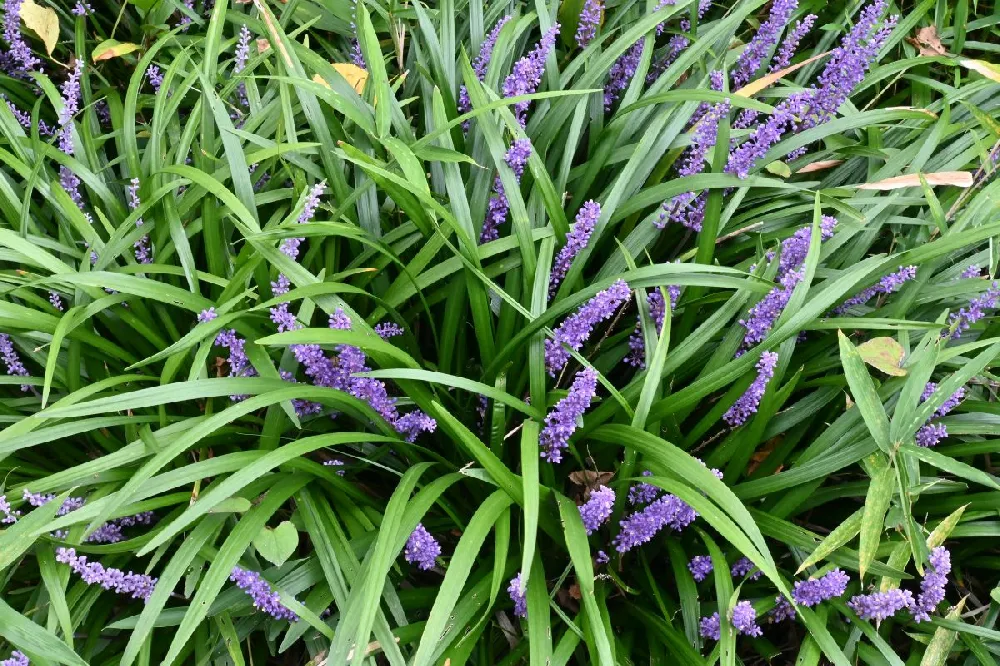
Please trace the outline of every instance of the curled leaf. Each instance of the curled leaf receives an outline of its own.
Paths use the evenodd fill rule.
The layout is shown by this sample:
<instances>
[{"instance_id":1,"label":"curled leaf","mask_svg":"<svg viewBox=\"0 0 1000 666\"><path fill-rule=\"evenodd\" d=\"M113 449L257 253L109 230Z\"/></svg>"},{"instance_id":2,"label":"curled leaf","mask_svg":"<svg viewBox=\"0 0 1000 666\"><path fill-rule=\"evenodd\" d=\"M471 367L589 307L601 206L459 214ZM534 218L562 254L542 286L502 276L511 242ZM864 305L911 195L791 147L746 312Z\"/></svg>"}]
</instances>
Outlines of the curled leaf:
<instances>
[{"instance_id":1,"label":"curled leaf","mask_svg":"<svg viewBox=\"0 0 1000 666\"><path fill-rule=\"evenodd\" d=\"M844 160L838 159L831 159L829 160L822 160L808 164L796 171L797 174L802 174L815 172L832 168L843 164Z\"/></svg>"},{"instance_id":2,"label":"curled leaf","mask_svg":"<svg viewBox=\"0 0 1000 666\"><path fill-rule=\"evenodd\" d=\"M946 55L947 51L944 47L937 33L937 28L933 25L920 28L912 38L907 38L907 41L918 47L920 56L929 56Z\"/></svg>"},{"instance_id":3,"label":"curled leaf","mask_svg":"<svg viewBox=\"0 0 1000 666\"><path fill-rule=\"evenodd\" d=\"M892 190L910 187L921 187L921 174L930 186L954 186L966 188L973 186L973 177L971 173L959 171L940 172L919 174L909 174L890 178L871 183L862 184L857 186L858 189L867 190Z\"/></svg>"}]
</instances>

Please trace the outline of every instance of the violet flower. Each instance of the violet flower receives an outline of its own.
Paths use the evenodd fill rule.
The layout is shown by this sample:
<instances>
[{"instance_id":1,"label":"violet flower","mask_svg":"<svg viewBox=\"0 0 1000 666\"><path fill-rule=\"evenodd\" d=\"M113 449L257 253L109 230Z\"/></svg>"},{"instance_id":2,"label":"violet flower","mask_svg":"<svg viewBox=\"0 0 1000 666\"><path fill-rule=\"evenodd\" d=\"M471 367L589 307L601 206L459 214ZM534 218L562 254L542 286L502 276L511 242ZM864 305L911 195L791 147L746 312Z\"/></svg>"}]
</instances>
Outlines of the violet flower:
<instances>
[{"instance_id":1,"label":"violet flower","mask_svg":"<svg viewBox=\"0 0 1000 666\"><path fill-rule=\"evenodd\" d=\"M866 595L856 595L846 604L862 619L866 620L875 619L878 623L892 616L901 609L915 610L915 603L912 593L908 590L903 590L897 588L882 592L876 592Z\"/></svg>"},{"instance_id":2,"label":"violet flower","mask_svg":"<svg viewBox=\"0 0 1000 666\"><path fill-rule=\"evenodd\" d=\"M0 662L0 666L29 666L30 662L26 656L21 652L16 650L12 652L10 657Z\"/></svg>"},{"instance_id":3,"label":"violet flower","mask_svg":"<svg viewBox=\"0 0 1000 666\"><path fill-rule=\"evenodd\" d=\"M214 307L210 307L210 308L202 310L197 316L198 323L206 323L216 319L218 315Z\"/></svg>"},{"instance_id":4,"label":"violet flower","mask_svg":"<svg viewBox=\"0 0 1000 666\"><path fill-rule=\"evenodd\" d=\"M345 463L342 459L334 459L322 462L324 466L336 467L341 468L345 466ZM346 475L346 471L343 469L337 469L335 473L342 477Z\"/></svg>"},{"instance_id":5,"label":"violet flower","mask_svg":"<svg viewBox=\"0 0 1000 666\"><path fill-rule=\"evenodd\" d=\"M916 445L924 448L930 448L935 446L942 440L949 436L945 425L941 423L933 423L921 427L915 434L915 441Z\"/></svg>"},{"instance_id":6,"label":"violet flower","mask_svg":"<svg viewBox=\"0 0 1000 666\"><path fill-rule=\"evenodd\" d=\"M480 82L484 81L488 66L500 32L511 18L509 15L503 17L497 22L481 44L479 53L471 64L476 77ZM472 110L472 107L467 88L463 83L460 89L457 107L460 113L466 113ZM468 121L464 121L463 127L467 132L468 126Z\"/></svg>"},{"instance_id":7,"label":"violet flower","mask_svg":"<svg viewBox=\"0 0 1000 666\"><path fill-rule=\"evenodd\" d=\"M5 495L0 495L0 524L11 524L16 523L22 512L13 509L10 504Z\"/></svg>"},{"instance_id":8,"label":"violet flower","mask_svg":"<svg viewBox=\"0 0 1000 666\"><path fill-rule=\"evenodd\" d=\"M32 130L32 120L30 114L17 108L6 96L0 93L0 99L2 99L20 125L28 132ZM39 120L38 124L39 134L42 136L49 136L53 134L54 130L43 121Z\"/></svg>"},{"instance_id":9,"label":"violet flower","mask_svg":"<svg viewBox=\"0 0 1000 666\"><path fill-rule=\"evenodd\" d=\"M642 482L634 485L629 489L628 500L630 504L640 506L648 504L656 499L658 495L662 492L662 489L654 485ZM648 470L644 470L641 476L652 476L652 472Z\"/></svg>"},{"instance_id":10,"label":"violet flower","mask_svg":"<svg viewBox=\"0 0 1000 666\"><path fill-rule=\"evenodd\" d=\"M509 206L509 202L501 178L497 175L494 181L494 192L490 197L479 240L481 244L499 239L499 226L505 222ZM531 154L531 142L527 139L516 139L505 155L505 163L514 172L515 180L519 183Z\"/></svg>"},{"instance_id":11,"label":"violet flower","mask_svg":"<svg viewBox=\"0 0 1000 666\"><path fill-rule=\"evenodd\" d=\"M274 591L272 587L259 573L242 568L238 566L234 566L228 579L233 582L252 599L254 607L279 620L287 620L295 623L299 618L295 613L281 604L279 594Z\"/></svg>"},{"instance_id":12,"label":"violet flower","mask_svg":"<svg viewBox=\"0 0 1000 666\"><path fill-rule=\"evenodd\" d=\"M783 312L791 298L796 286L804 277L804 269L790 271L779 279L779 286L775 287L750 309L746 318L737 322L746 329L742 345L735 356L740 356L748 349L763 341Z\"/></svg>"},{"instance_id":13,"label":"violet flower","mask_svg":"<svg viewBox=\"0 0 1000 666\"><path fill-rule=\"evenodd\" d=\"M148 234L146 234L136 241L134 245L135 258L139 263L146 264L152 263L151 249ZM138 193L140 182L138 178L132 178L127 189L127 197L129 209L134 211L142 204ZM135 222L136 227L142 227L144 223L142 217L138 217Z\"/></svg>"},{"instance_id":14,"label":"violet flower","mask_svg":"<svg viewBox=\"0 0 1000 666\"><path fill-rule=\"evenodd\" d=\"M811 579L795 583L792 595L796 603L807 607L811 607L829 599L842 596L850 579L848 575L838 568L817 579Z\"/></svg>"},{"instance_id":15,"label":"violet flower","mask_svg":"<svg viewBox=\"0 0 1000 666\"><path fill-rule=\"evenodd\" d=\"M60 296L57 292L51 291L49 293L49 301L52 306L57 310L61 312L65 311L65 307Z\"/></svg>"},{"instance_id":16,"label":"violet flower","mask_svg":"<svg viewBox=\"0 0 1000 666\"><path fill-rule=\"evenodd\" d=\"M88 562L87 556L78 556L74 548L58 548L56 552L56 561L67 565L88 585L97 584L106 590L112 590L116 593L147 601L151 595L157 582L157 578L142 574L138 574L104 566L97 562Z\"/></svg>"},{"instance_id":17,"label":"violet flower","mask_svg":"<svg viewBox=\"0 0 1000 666\"><path fill-rule=\"evenodd\" d=\"M80 79L82 75L82 60L77 59L73 70L62 86L62 107L58 116L58 146L60 151L67 155L73 155L75 151L72 135L73 129L72 118L79 111L80 91ZM84 210L84 201L79 189L81 182L78 176L67 166L60 166L60 182L63 188L90 222L90 216Z\"/></svg>"},{"instance_id":18,"label":"violet flower","mask_svg":"<svg viewBox=\"0 0 1000 666\"><path fill-rule=\"evenodd\" d=\"M773 377L778 358L777 352L763 352L756 365L757 371L757 376L745 392L724 414L723 418L730 426L734 427L742 425L755 413L770 381Z\"/></svg>"},{"instance_id":19,"label":"violet flower","mask_svg":"<svg viewBox=\"0 0 1000 666\"><path fill-rule=\"evenodd\" d=\"M652 85L674 62L680 54L690 43L686 37L679 35L674 35L669 41L667 45L667 50L661 58L651 66L646 78L647 85Z\"/></svg>"},{"instance_id":20,"label":"violet flower","mask_svg":"<svg viewBox=\"0 0 1000 666\"><path fill-rule=\"evenodd\" d=\"M586 47L595 37L600 23L603 10L603 3L599 0L586 0L580 12L578 25L575 37L576 42L581 49Z\"/></svg>"},{"instance_id":21,"label":"violet flower","mask_svg":"<svg viewBox=\"0 0 1000 666\"><path fill-rule=\"evenodd\" d=\"M687 566L695 581L700 582L704 581L713 570L714 566L711 556L694 556L689 562Z\"/></svg>"},{"instance_id":22,"label":"violet flower","mask_svg":"<svg viewBox=\"0 0 1000 666\"><path fill-rule=\"evenodd\" d=\"M602 550L598 550L595 557L595 562L599 565L607 564L610 560L610 558L606 552Z\"/></svg>"},{"instance_id":23,"label":"violet flower","mask_svg":"<svg viewBox=\"0 0 1000 666\"><path fill-rule=\"evenodd\" d=\"M14 347L12 340L8 334L0 334L0 358L6 367L6 375L13 376L29 377L30 373L27 371ZM28 392L30 389L30 385L24 384L20 386L23 392Z\"/></svg>"},{"instance_id":24,"label":"violet flower","mask_svg":"<svg viewBox=\"0 0 1000 666\"><path fill-rule=\"evenodd\" d=\"M608 288L599 292L590 300L569 317L555 330L553 339L545 341L545 360L549 374L553 377L564 368L570 357L569 348L577 352L588 339L597 324L611 318L620 307L629 300L631 293L626 281L619 279Z\"/></svg>"},{"instance_id":25,"label":"violet flower","mask_svg":"<svg viewBox=\"0 0 1000 666\"><path fill-rule=\"evenodd\" d=\"M8 45L8 62L12 69L9 73L16 78L26 78L27 73L36 70L42 61L34 56L30 48L24 40L20 28L20 16L22 0L5 0L4 7L4 25L3 36Z\"/></svg>"},{"instance_id":26,"label":"violet flower","mask_svg":"<svg viewBox=\"0 0 1000 666\"><path fill-rule=\"evenodd\" d=\"M775 0L772 4L768 19L760 25L759 29L738 57L732 75L732 84L734 89L739 89L748 83L759 70L764 59L778 43L781 33L789 22L792 14L798 6L798 0Z\"/></svg>"},{"instance_id":27,"label":"violet flower","mask_svg":"<svg viewBox=\"0 0 1000 666\"><path fill-rule=\"evenodd\" d=\"M843 314L853 306L865 303L872 298L881 294L890 294L899 290L908 281L916 278L917 266L906 266L889 275L882 277L878 283L865 289L833 310L831 314L838 315Z\"/></svg>"},{"instance_id":28,"label":"violet flower","mask_svg":"<svg viewBox=\"0 0 1000 666\"><path fill-rule=\"evenodd\" d=\"M642 333L641 320L641 312L637 317L636 327L628 341L630 352L624 360L628 364L637 368L644 369L646 364L645 353L645 340ZM658 336L663 329L666 313L665 304L660 288L655 288L647 296L647 305ZM676 285L667 285L667 290L672 313L680 296L680 287Z\"/></svg>"},{"instance_id":29,"label":"violet flower","mask_svg":"<svg viewBox=\"0 0 1000 666\"><path fill-rule=\"evenodd\" d=\"M717 612L712 615L701 618L699 622L699 634L703 637L718 641L721 637L721 621L719 613Z\"/></svg>"},{"instance_id":30,"label":"violet flower","mask_svg":"<svg viewBox=\"0 0 1000 666\"><path fill-rule=\"evenodd\" d=\"M771 73L785 69L789 66L801 40L811 29L817 17L815 14L809 14L801 20L797 21L794 28L790 31L783 41L769 69L769 73Z\"/></svg>"},{"instance_id":31,"label":"violet flower","mask_svg":"<svg viewBox=\"0 0 1000 666\"><path fill-rule=\"evenodd\" d=\"M927 420L915 435L915 441L918 446L927 448L936 446L940 441L948 436L946 425L939 423L932 423L932 419L944 417L960 404L965 395L965 387L959 387ZM921 403L930 398L937 390L937 384L933 382L927 382L920 398Z\"/></svg>"},{"instance_id":32,"label":"violet flower","mask_svg":"<svg viewBox=\"0 0 1000 666\"><path fill-rule=\"evenodd\" d=\"M762 631L756 622L756 612L750 601L740 601L734 607L731 614L731 620L732 624L737 631L742 634L754 637L758 637L762 635Z\"/></svg>"},{"instance_id":33,"label":"violet flower","mask_svg":"<svg viewBox=\"0 0 1000 666\"><path fill-rule=\"evenodd\" d=\"M601 207L597 202L590 200L583 204L576 216L576 222L566 237L566 243L560 250L554 259L549 281L549 298L553 297L559 285L567 274L574 259L587 245L601 214Z\"/></svg>"},{"instance_id":34,"label":"violet flower","mask_svg":"<svg viewBox=\"0 0 1000 666\"><path fill-rule=\"evenodd\" d=\"M977 264L973 264L968 267L961 273L960 278L965 279L979 278L983 276L981 276L981 268Z\"/></svg>"},{"instance_id":35,"label":"violet flower","mask_svg":"<svg viewBox=\"0 0 1000 666\"><path fill-rule=\"evenodd\" d=\"M514 612L515 616L524 618L527 614L527 603L522 574L518 573L511 581L507 590L510 597L514 604Z\"/></svg>"},{"instance_id":36,"label":"violet flower","mask_svg":"<svg viewBox=\"0 0 1000 666\"><path fill-rule=\"evenodd\" d=\"M945 588L947 584L947 575L951 570L950 552L944 547L940 546L932 549L928 560L929 564L925 571L921 584L921 591L916 600L913 612L914 620L918 623L930 620L930 615L945 598Z\"/></svg>"},{"instance_id":37,"label":"violet flower","mask_svg":"<svg viewBox=\"0 0 1000 666\"><path fill-rule=\"evenodd\" d=\"M93 9L90 4L82 1L78 0L74 7L71 11L74 15L82 17L89 15L93 13Z\"/></svg>"},{"instance_id":38,"label":"violet flower","mask_svg":"<svg viewBox=\"0 0 1000 666\"><path fill-rule=\"evenodd\" d=\"M563 452L568 446L568 440L575 431L584 413L596 395L597 377L596 371L590 368L584 368L575 377L566 397L559 401L545 417L545 426L538 437L541 450L541 457L552 463L559 463L562 459Z\"/></svg>"},{"instance_id":39,"label":"violet flower","mask_svg":"<svg viewBox=\"0 0 1000 666\"><path fill-rule=\"evenodd\" d=\"M749 580L754 581L758 579L762 576L762 572L758 569L754 563L746 557L741 557L731 566L731 576L735 578L740 578L749 575Z\"/></svg>"},{"instance_id":40,"label":"violet flower","mask_svg":"<svg viewBox=\"0 0 1000 666\"><path fill-rule=\"evenodd\" d=\"M146 76L155 94L159 94L163 81L163 75L159 67L155 64L151 64L147 67Z\"/></svg>"},{"instance_id":41,"label":"violet flower","mask_svg":"<svg viewBox=\"0 0 1000 666\"><path fill-rule=\"evenodd\" d=\"M404 334L404 329L394 322L385 322L376 325L374 328L375 333L382 339L387 339Z\"/></svg>"},{"instance_id":42,"label":"violet flower","mask_svg":"<svg viewBox=\"0 0 1000 666\"><path fill-rule=\"evenodd\" d=\"M557 22L545 33L532 51L514 64L511 74L504 81L502 87L503 97L508 98L533 94L541 82L546 60L554 48L555 40L559 33L560 26ZM523 128L526 123L526 113L531 101L522 101L514 104L514 116Z\"/></svg>"},{"instance_id":43,"label":"violet flower","mask_svg":"<svg viewBox=\"0 0 1000 666\"><path fill-rule=\"evenodd\" d=\"M967 306L962 308L956 313L952 313L948 318L949 331L944 332L942 336L957 339L975 323L986 316L986 310L996 308L1000 302L1000 282L994 282L987 291L972 299Z\"/></svg>"},{"instance_id":44,"label":"violet flower","mask_svg":"<svg viewBox=\"0 0 1000 666\"><path fill-rule=\"evenodd\" d=\"M788 600L784 596L778 595L775 601L775 605L768 614L770 623L776 623L796 618L796 612L794 608Z\"/></svg>"},{"instance_id":45,"label":"violet flower","mask_svg":"<svg viewBox=\"0 0 1000 666\"><path fill-rule=\"evenodd\" d=\"M644 43L641 39L628 49L613 65L609 72L609 78L604 88L604 102L605 110L609 111L615 102L626 89L637 71L643 53Z\"/></svg>"},{"instance_id":46,"label":"violet flower","mask_svg":"<svg viewBox=\"0 0 1000 666\"><path fill-rule=\"evenodd\" d=\"M611 515L614 509L615 495L614 490L602 485L597 489L590 492L589 499L582 505L578 507L584 526L588 535L593 534Z\"/></svg>"},{"instance_id":47,"label":"violet flower","mask_svg":"<svg viewBox=\"0 0 1000 666\"><path fill-rule=\"evenodd\" d=\"M790 237L782 241L779 259L779 265L776 277L780 278L804 264L810 246L811 232L811 226L805 226L800 228ZM823 215L820 221L820 242L828 240L833 237L838 221L835 217Z\"/></svg>"},{"instance_id":48,"label":"violet flower","mask_svg":"<svg viewBox=\"0 0 1000 666\"><path fill-rule=\"evenodd\" d=\"M677 531L683 530L697 518L697 513L687 504L672 494L665 494L641 510L624 518L620 522L621 530L612 542L618 552L623 553L652 540L662 529L669 527Z\"/></svg>"},{"instance_id":49,"label":"violet flower","mask_svg":"<svg viewBox=\"0 0 1000 666\"><path fill-rule=\"evenodd\" d=\"M441 555L441 548L438 542L426 529L422 524L418 523L416 527L409 537L404 550L404 558L408 563L415 564L422 570L431 570L435 565L435 559Z\"/></svg>"}]
</instances>

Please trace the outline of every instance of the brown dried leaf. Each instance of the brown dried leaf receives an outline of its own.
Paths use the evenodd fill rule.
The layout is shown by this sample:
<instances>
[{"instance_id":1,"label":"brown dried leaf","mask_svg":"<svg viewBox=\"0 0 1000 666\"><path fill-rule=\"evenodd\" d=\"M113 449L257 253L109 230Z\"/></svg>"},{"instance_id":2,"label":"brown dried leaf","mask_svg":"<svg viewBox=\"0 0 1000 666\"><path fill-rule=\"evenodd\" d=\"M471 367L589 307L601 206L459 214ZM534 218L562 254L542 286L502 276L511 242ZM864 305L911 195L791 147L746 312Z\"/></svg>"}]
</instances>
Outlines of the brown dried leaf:
<instances>
[{"instance_id":1,"label":"brown dried leaf","mask_svg":"<svg viewBox=\"0 0 1000 666\"><path fill-rule=\"evenodd\" d=\"M751 456L751 460L746 469L746 476L752 475L763 462L770 456L780 443L782 437L774 437L766 442L763 447L758 450Z\"/></svg>"},{"instance_id":2,"label":"brown dried leaf","mask_svg":"<svg viewBox=\"0 0 1000 666\"><path fill-rule=\"evenodd\" d=\"M256 45L258 54L264 53L270 49L270 43L268 39L264 38L258 38L256 41ZM247 0L248 2L251 0Z\"/></svg>"},{"instance_id":3,"label":"brown dried leaf","mask_svg":"<svg viewBox=\"0 0 1000 666\"><path fill-rule=\"evenodd\" d=\"M838 159L830 159L828 160L822 160L808 164L796 171L796 174L810 173L829 169L838 166L844 162L844 160Z\"/></svg>"},{"instance_id":4,"label":"brown dried leaf","mask_svg":"<svg viewBox=\"0 0 1000 666\"><path fill-rule=\"evenodd\" d=\"M590 489L594 489L609 482L614 476L615 472L605 472L586 470L580 470L569 473L569 479L575 484Z\"/></svg>"},{"instance_id":5,"label":"brown dried leaf","mask_svg":"<svg viewBox=\"0 0 1000 666\"><path fill-rule=\"evenodd\" d=\"M765 89L787 75L827 55L830 52L824 52L801 62L790 66L786 68L769 74L755 81L751 82L739 90L735 91L734 95L746 97L750 97L755 94Z\"/></svg>"},{"instance_id":6,"label":"brown dried leaf","mask_svg":"<svg viewBox=\"0 0 1000 666\"><path fill-rule=\"evenodd\" d=\"M875 182L858 185L857 189L868 190L892 190L910 187L921 187L920 175L923 176L929 186L955 186L965 188L973 186L973 175L967 172L957 171L949 171L919 174L909 174L890 178Z\"/></svg>"},{"instance_id":7,"label":"brown dried leaf","mask_svg":"<svg viewBox=\"0 0 1000 666\"><path fill-rule=\"evenodd\" d=\"M920 56L931 56L946 55L947 51L944 47L939 37L935 25L920 28L916 33L915 37L907 38L907 41L918 47Z\"/></svg>"}]
</instances>

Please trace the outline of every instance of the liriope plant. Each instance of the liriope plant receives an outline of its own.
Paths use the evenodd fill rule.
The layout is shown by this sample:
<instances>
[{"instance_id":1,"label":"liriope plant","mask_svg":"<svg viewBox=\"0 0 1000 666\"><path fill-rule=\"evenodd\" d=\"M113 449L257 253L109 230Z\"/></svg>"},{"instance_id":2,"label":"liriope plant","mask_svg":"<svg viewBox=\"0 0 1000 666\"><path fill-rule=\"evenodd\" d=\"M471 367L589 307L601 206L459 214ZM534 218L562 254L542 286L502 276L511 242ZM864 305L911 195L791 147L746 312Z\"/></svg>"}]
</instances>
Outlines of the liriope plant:
<instances>
[{"instance_id":1,"label":"liriope plant","mask_svg":"<svg viewBox=\"0 0 1000 666\"><path fill-rule=\"evenodd\" d=\"M995 273L998 69L989 62L996 23L965 3L637 2L244 3L10 3L5 4L0 111L0 358L4 368L0 440L0 655L6 664L264 663L513 664L716 663L991 663L998 637L992 546L999 486L992 472L998 288Z\"/></svg>"}]
</instances>

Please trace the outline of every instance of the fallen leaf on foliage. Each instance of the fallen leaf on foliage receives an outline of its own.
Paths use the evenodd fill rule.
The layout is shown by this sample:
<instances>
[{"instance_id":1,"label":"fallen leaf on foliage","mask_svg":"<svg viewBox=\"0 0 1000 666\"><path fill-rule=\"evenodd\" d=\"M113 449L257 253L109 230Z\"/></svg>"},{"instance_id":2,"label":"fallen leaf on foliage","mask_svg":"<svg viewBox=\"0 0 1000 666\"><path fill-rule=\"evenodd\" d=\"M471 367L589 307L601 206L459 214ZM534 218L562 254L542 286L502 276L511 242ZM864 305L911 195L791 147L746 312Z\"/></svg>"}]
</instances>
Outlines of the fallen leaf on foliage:
<instances>
[{"instance_id":1,"label":"fallen leaf on foliage","mask_svg":"<svg viewBox=\"0 0 1000 666\"><path fill-rule=\"evenodd\" d=\"M932 25L920 28L916 33L915 37L907 38L907 41L918 47L920 56L929 56L946 55L947 53L937 33L936 27Z\"/></svg>"},{"instance_id":2,"label":"fallen leaf on foliage","mask_svg":"<svg viewBox=\"0 0 1000 666\"><path fill-rule=\"evenodd\" d=\"M905 353L904 348L892 337L877 337L858 345L857 350L862 358L866 363L888 375L895 376L905 376L908 372L900 367Z\"/></svg>"},{"instance_id":3,"label":"fallen leaf on foliage","mask_svg":"<svg viewBox=\"0 0 1000 666\"><path fill-rule=\"evenodd\" d=\"M569 479L575 484L591 489L596 488L601 485L604 485L614 477L614 472L605 472L586 470L579 470L569 473Z\"/></svg>"},{"instance_id":4,"label":"fallen leaf on foliage","mask_svg":"<svg viewBox=\"0 0 1000 666\"><path fill-rule=\"evenodd\" d=\"M844 160L838 159L832 159L828 160L822 160L808 164L796 171L797 174L809 173L829 169L843 164Z\"/></svg>"},{"instance_id":5,"label":"fallen leaf on foliage","mask_svg":"<svg viewBox=\"0 0 1000 666\"><path fill-rule=\"evenodd\" d=\"M845 394L846 401L845 410L850 410L854 405L854 403L850 395L851 394Z\"/></svg>"},{"instance_id":6,"label":"fallen leaf on foliage","mask_svg":"<svg viewBox=\"0 0 1000 666\"><path fill-rule=\"evenodd\" d=\"M808 59L764 76L748 84L733 94L738 96L749 97L765 89L787 75L827 55L830 52L824 52Z\"/></svg>"},{"instance_id":7,"label":"fallen leaf on foliage","mask_svg":"<svg viewBox=\"0 0 1000 666\"><path fill-rule=\"evenodd\" d=\"M265 38L258 38L256 41L257 50L258 54L264 53L270 49L270 42Z\"/></svg>"},{"instance_id":8,"label":"fallen leaf on foliage","mask_svg":"<svg viewBox=\"0 0 1000 666\"><path fill-rule=\"evenodd\" d=\"M578 583L573 583L569 588L568 592L570 597L576 600L582 599L581 589Z\"/></svg>"},{"instance_id":9,"label":"fallen leaf on foliage","mask_svg":"<svg viewBox=\"0 0 1000 666\"><path fill-rule=\"evenodd\" d=\"M26 27L32 31L41 38L45 45L46 52L51 56L57 42L59 31L59 23L57 14L53 9L38 5L31 0L24 0L20 9L20 16Z\"/></svg>"},{"instance_id":10,"label":"fallen leaf on foliage","mask_svg":"<svg viewBox=\"0 0 1000 666\"><path fill-rule=\"evenodd\" d=\"M959 63L967 68L979 73L992 81L1000 83L1000 67L991 63L982 60L970 59L960 59Z\"/></svg>"},{"instance_id":11,"label":"fallen leaf on foliage","mask_svg":"<svg viewBox=\"0 0 1000 666\"><path fill-rule=\"evenodd\" d=\"M935 186L956 186L965 188L973 186L973 177L971 173L959 171L940 172L919 174L910 174L894 177L871 183L857 185L857 189L870 190L893 190L908 187L921 187L920 175L924 177L928 185Z\"/></svg>"},{"instance_id":12,"label":"fallen leaf on foliage","mask_svg":"<svg viewBox=\"0 0 1000 666\"><path fill-rule=\"evenodd\" d=\"M780 437L776 437L769 440L758 450L752 455L746 469L746 476L752 475L762 463L766 461L771 454L777 447L781 439Z\"/></svg>"},{"instance_id":13,"label":"fallen leaf on foliage","mask_svg":"<svg viewBox=\"0 0 1000 666\"><path fill-rule=\"evenodd\" d=\"M133 43L123 43L113 39L109 39L100 43L94 50L92 54L92 58L94 62L98 62L110 59L131 53L141 48Z\"/></svg>"},{"instance_id":14,"label":"fallen leaf on foliage","mask_svg":"<svg viewBox=\"0 0 1000 666\"><path fill-rule=\"evenodd\" d=\"M335 70L348 81L358 94L363 93L368 76L368 71L351 63L331 63ZM329 85L319 74L315 74L312 80L325 86L330 89Z\"/></svg>"}]
</instances>

